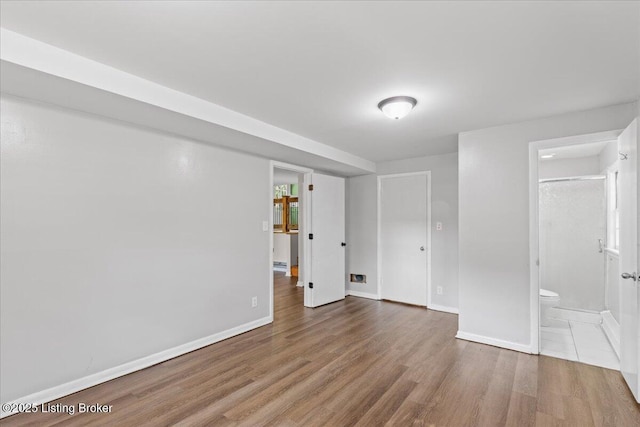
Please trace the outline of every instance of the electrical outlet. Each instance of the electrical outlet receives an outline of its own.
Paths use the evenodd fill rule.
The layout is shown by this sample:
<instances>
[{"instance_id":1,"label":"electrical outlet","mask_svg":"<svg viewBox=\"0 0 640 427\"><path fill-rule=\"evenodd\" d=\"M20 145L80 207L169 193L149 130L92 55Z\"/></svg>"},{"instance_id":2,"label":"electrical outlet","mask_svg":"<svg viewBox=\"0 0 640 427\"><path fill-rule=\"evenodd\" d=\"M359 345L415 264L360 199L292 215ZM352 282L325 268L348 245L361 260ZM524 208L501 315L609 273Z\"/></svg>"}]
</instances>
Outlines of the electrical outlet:
<instances>
[{"instance_id":1,"label":"electrical outlet","mask_svg":"<svg viewBox=\"0 0 640 427\"><path fill-rule=\"evenodd\" d=\"M436 229L437 231L441 231L443 229L443 225L442 222L437 222L436 225Z\"/></svg>"},{"instance_id":2,"label":"electrical outlet","mask_svg":"<svg viewBox=\"0 0 640 427\"><path fill-rule=\"evenodd\" d=\"M442 286L438 286L437 289L437 293L438 295L442 295L443 294L443 290Z\"/></svg>"},{"instance_id":3,"label":"electrical outlet","mask_svg":"<svg viewBox=\"0 0 640 427\"><path fill-rule=\"evenodd\" d=\"M252 308L253 308L257 307L258 303L257 298L257 296L253 296L255 297L252 297L251 304Z\"/></svg>"}]
</instances>

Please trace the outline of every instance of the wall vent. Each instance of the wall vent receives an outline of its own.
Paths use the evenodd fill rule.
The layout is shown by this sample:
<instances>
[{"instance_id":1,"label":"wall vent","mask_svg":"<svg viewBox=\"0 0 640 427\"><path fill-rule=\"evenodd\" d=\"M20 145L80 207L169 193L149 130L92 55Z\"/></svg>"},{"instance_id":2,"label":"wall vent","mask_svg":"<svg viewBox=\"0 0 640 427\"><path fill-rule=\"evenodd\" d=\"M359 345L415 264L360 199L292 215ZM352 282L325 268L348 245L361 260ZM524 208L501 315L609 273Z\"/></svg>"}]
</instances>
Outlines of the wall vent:
<instances>
[{"instance_id":1,"label":"wall vent","mask_svg":"<svg viewBox=\"0 0 640 427\"><path fill-rule=\"evenodd\" d=\"M367 283L366 280L366 275L362 274L350 274L350 282L353 283Z\"/></svg>"}]
</instances>

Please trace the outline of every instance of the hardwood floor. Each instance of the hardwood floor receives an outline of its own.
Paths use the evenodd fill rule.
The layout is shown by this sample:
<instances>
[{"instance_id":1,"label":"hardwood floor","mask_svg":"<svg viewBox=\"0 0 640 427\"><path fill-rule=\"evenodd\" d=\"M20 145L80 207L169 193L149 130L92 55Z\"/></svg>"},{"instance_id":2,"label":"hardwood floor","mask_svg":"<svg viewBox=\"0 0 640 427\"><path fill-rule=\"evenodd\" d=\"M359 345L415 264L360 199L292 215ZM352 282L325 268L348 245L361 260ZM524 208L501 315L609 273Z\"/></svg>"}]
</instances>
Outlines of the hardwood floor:
<instances>
[{"instance_id":1,"label":"hardwood floor","mask_svg":"<svg viewBox=\"0 0 640 427\"><path fill-rule=\"evenodd\" d=\"M458 316L399 304L349 297L343 301L315 309L305 309L302 305L302 289L295 286L295 280L277 274L275 293L275 320L272 324L53 402L75 406L80 402L113 405L111 414L22 414L3 419L2 426L34 425L229 426L367 426L386 425L411 426L640 426L640 406L634 401L619 372L543 356L534 356L454 339Z\"/></svg>"}]
</instances>

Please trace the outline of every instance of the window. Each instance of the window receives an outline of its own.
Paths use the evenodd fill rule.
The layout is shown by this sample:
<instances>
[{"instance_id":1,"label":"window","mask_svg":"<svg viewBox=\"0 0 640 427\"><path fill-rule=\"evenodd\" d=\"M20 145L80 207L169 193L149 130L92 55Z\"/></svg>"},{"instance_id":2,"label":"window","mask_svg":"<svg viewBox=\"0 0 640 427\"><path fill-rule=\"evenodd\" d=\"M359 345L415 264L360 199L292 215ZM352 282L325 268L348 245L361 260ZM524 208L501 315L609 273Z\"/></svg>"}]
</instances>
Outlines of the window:
<instances>
[{"instance_id":1,"label":"window","mask_svg":"<svg viewBox=\"0 0 640 427\"><path fill-rule=\"evenodd\" d=\"M299 209L298 188L297 184L274 185L273 218L274 230L279 230L285 232L289 232L293 230L298 230Z\"/></svg>"},{"instance_id":2,"label":"window","mask_svg":"<svg viewBox=\"0 0 640 427\"><path fill-rule=\"evenodd\" d=\"M289 186L288 184L284 184L282 185L278 185L274 186L274 197L277 198L281 198L284 196L289 195Z\"/></svg>"}]
</instances>

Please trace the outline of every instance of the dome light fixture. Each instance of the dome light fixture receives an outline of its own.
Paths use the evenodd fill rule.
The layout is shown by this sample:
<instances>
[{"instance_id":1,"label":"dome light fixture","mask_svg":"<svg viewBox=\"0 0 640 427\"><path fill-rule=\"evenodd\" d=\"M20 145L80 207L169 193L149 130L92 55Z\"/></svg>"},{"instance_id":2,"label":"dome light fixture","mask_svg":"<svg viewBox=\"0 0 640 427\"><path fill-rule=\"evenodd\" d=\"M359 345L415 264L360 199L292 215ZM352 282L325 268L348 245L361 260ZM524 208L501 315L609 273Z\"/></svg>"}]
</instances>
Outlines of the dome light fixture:
<instances>
[{"instance_id":1,"label":"dome light fixture","mask_svg":"<svg viewBox=\"0 0 640 427\"><path fill-rule=\"evenodd\" d=\"M407 96L395 96L383 100L379 102L378 107L386 116L392 119L400 119L404 117L416 106L417 102L415 98Z\"/></svg>"}]
</instances>

